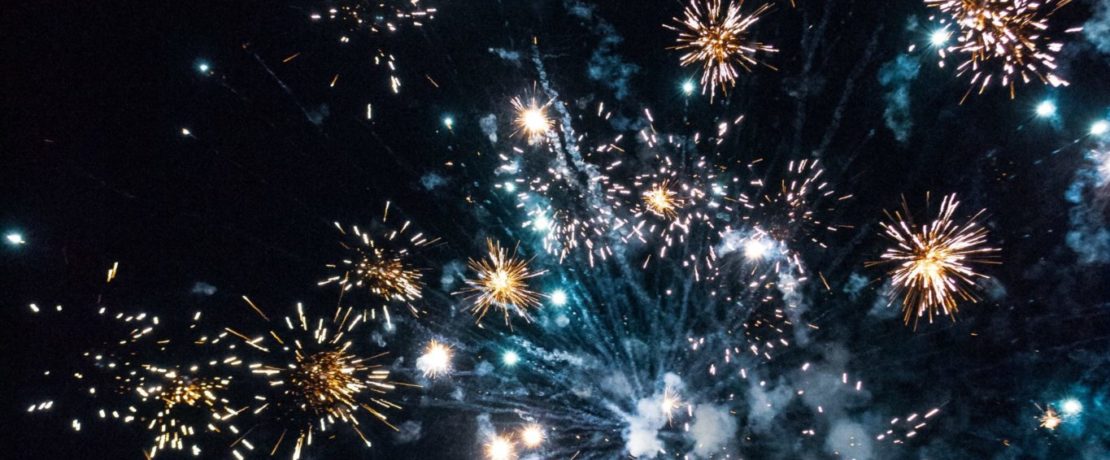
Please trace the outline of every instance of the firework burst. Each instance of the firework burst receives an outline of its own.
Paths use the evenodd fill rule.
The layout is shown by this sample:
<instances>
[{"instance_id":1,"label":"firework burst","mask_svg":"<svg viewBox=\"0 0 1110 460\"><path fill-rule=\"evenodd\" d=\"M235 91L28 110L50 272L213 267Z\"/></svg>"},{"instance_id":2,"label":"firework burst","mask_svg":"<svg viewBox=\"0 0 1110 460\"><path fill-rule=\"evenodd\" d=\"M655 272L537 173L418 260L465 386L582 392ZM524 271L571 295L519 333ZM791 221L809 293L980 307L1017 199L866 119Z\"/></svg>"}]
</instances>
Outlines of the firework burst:
<instances>
[{"instance_id":1,"label":"firework burst","mask_svg":"<svg viewBox=\"0 0 1110 460\"><path fill-rule=\"evenodd\" d=\"M339 307L330 318L310 318L305 314L303 305L297 303L297 316L284 318L285 329L270 330L267 336L251 338L228 327L227 332L244 340L247 345L264 353L266 357L283 357L288 360L285 364L275 365L268 362L259 362L248 365L252 373L266 378L276 394L254 396L259 403L250 413L259 420L258 425L278 425L282 430L269 452L273 456L280 450L286 438L294 438L291 458L299 459L305 448L312 445L314 434L332 431L338 423L348 427L369 447L371 443L365 432L360 416L367 414L395 431L385 412L402 408L398 404L385 398L399 386L406 384L390 381L390 371L374 361L385 356L385 352L366 357L357 353L353 338L357 327L367 319L349 307ZM250 446L244 434L234 443ZM251 306L268 322L268 318L249 300ZM267 344L268 338L273 340L274 344Z\"/></svg>"},{"instance_id":2,"label":"firework burst","mask_svg":"<svg viewBox=\"0 0 1110 460\"><path fill-rule=\"evenodd\" d=\"M529 262L518 258L515 249L512 253L501 247L499 242L487 238L487 257L482 259L471 259L468 264L475 273L475 278L466 280L468 287L456 294L468 294L467 300L473 303L471 309L479 321L493 308L501 309L508 325L511 313L515 312L527 320L529 316L527 310L539 306L542 295L530 289L526 280L542 275L544 271L534 272L529 266Z\"/></svg>"},{"instance_id":3,"label":"firework burst","mask_svg":"<svg viewBox=\"0 0 1110 460\"><path fill-rule=\"evenodd\" d=\"M411 222L406 220L398 228L391 227L389 221L390 204L387 202L381 219L371 226L379 231L365 231L354 225L348 231L336 222L336 227L345 238L340 244L351 256L338 263L325 266L335 274L317 283L321 285L338 284L343 292L365 290L384 302L396 302L404 304L413 315L419 315L419 310L411 303L422 298L424 285L423 270L411 262L413 250L433 245L439 239L428 239L423 233L407 234L411 227Z\"/></svg>"},{"instance_id":4,"label":"firework burst","mask_svg":"<svg viewBox=\"0 0 1110 460\"><path fill-rule=\"evenodd\" d=\"M1072 0L925 0L926 5L947 14L939 21L945 28L933 33L942 68L947 55L957 55L963 60L957 67L957 75L970 75L970 87L965 97L977 87L981 95L995 80L1002 86L1009 88L1011 99L1015 94L1015 86L1037 80L1053 86L1068 85L1067 81L1056 74L1056 57L1064 43L1052 41L1047 34L1050 28L1049 17ZM952 33L947 30L949 19L956 28L954 45L944 45ZM1082 28L1071 28L1064 33L1078 32Z\"/></svg>"},{"instance_id":5,"label":"firework burst","mask_svg":"<svg viewBox=\"0 0 1110 460\"><path fill-rule=\"evenodd\" d=\"M742 0L734 4L730 2L723 9L721 0L693 0L684 10L684 17L674 19L677 25L665 27L678 31L677 45L671 48L684 52L680 59L682 66L698 64L702 67L701 84L704 92L708 91L712 100L719 86L723 93L735 83L739 68L749 72L759 64L774 68L758 60L759 54L778 52L773 46L752 39L751 30L761 17L770 10L771 4L764 4L749 14L741 14Z\"/></svg>"},{"instance_id":6,"label":"firework burst","mask_svg":"<svg viewBox=\"0 0 1110 460\"><path fill-rule=\"evenodd\" d=\"M549 133L554 126L554 122L548 117L547 112L550 102L541 105L533 98L529 98L526 103L524 99L518 97L511 100L515 113L513 123L517 133L521 134L532 144L539 142Z\"/></svg>"},{"instance_id":7,"label":"firework burst","mask_svg":"<svg viewBox=\"0 0 1110 460\"><path fill-rule=\"evenodd\" d=\"M886 213L889 221L881 224L884 235L895 244L882 254L881 260L867 265L893 264L890 274L893 286L892 297L901 297L904 321L907 325L912 319L915 323L922 317L927 316L930 322L937 315L955 316L960 301L977 302L978 298L973 292L976 280L988 277L975 271L975 265L999 262L995 259L999 250L987 242L988 230L978 222L986 210L981 210L963 224L954 219L959 204L954 193L943 198L936 218L924 226L915 226L907 206L903 201L903 212Z\"/></svg>"}]
</instances>

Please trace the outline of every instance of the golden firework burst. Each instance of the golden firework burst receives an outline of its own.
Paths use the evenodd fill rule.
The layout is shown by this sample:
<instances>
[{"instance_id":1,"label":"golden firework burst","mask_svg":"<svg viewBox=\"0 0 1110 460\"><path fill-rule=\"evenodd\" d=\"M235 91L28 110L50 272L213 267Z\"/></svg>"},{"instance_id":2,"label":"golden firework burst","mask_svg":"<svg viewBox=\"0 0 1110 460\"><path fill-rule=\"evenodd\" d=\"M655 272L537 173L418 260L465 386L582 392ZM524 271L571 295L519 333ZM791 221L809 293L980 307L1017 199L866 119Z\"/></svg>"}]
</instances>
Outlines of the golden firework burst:
<instances>
[{"instance_id":1,"label":"golden firework burst","mask_svg":"<svg viewBox=\"0 0 1110 460\"><path fill-rule=\"evenodd\" d=\"M314 432L332 431L334 425L342 424L351 428L368 447L371 443L363 431L360 415L368 414L390 428L398 430L388 419L384 411L400 409L399 405L384 397L398 387L407 384L390 381L390 371L374 361L384 356L385 352L367 357L354 351L354 343L348 338L366 318L349 307L338 308L330 318L311 319L306 315L302 304L297 304L297 316L284 318L285 331L270 330L269 335L276 343L275 347L266 346L267 336L252 338L230 328L226 331L244 340L246 344L267 354L282 353L290 360L283 365L256 363L249 365L252 373L266 377L271 388L281 389L277 395L254 397L260 403L251 413L262 418L264 424L278 424L283 430L270 451L272 456L279 451L290 430L296 434L291 455L294 460L300 458L303 449L312 444ZM270 321L255 304L245 299L264 320Z\"/></svg>"},{"instance_id":2,"label":"golden firework burst","mask_svg":"<svg viewBox=\"0 0 1110 460\"><path fill-rule=\"evenodd\" d=\"M643 193L643 200L646 210L660 217L668 219L675 219L678 215L678 211L683 205L682 200L678 197L678 193L673 190L669 181L664 181L652 185L651 188Z\"/></svg>"},{"instance_id":3,"label":"golden firework burst","mask_svg":"<svg viewBox=\"0 0 1110 460\"><path fill-rule=\"evenodd\" d=\"M753 40L751 36L751 29L762 16L770 10L771 4L764 4L748 15L741 14L742 0L734 4L730 2L724 9L721 0L692 0L685 9L683 18L674 18L677 24L668 28L678 31L677 45L671 48L685 52L679 60L682 66L697 64L702 66L701 84L704 92L708 91L712 100L719 86L723 93L734 84L740 68L750 72L754 66L761 64L773 68L757 59L760 53L778 52L772 45Z\"/></svg>"},{"instance_id":4,"label":"golden firework burst","mask_svg":"<svg viewBox=\"0 0 1110 460\"><path fill-rule=\"evenodd\" d=\"M424 376L428 378L435 378L450 371L452 354L451 347L432 339L427 346L423 355L417 361L417 367L422 371Z\"/></svg>"},{"instance_id":5,"label":"golden firework burst","mask_svg":"<svg viewBox=\"0 0 1110 460\"><path fill-rule=\"evenodd\" d=\"M527 138L529 143L534 143L542 140L547 133L553 128L554 124L547 114L547 109L551 102L541 105L533 98L529 98L526 103L524 99L518 97L511 100L515 113L514 124L517 133L521 133Z\"/></svg>"},{"instance_id":6,"label":"golden firework burst","mask_svg":"<svg viewBox=\"0 0 1110 460\"><path fill-rule=\"evenodd\" d=\"M903 201L904 215L897 211L887 214L890 221L881 224L885 236L895 243L881 255L881 260L867 265L895 263L890 272L893 287L892 294L901 297L904 319L907 324L912 320L916 323L921 317L927 316L930 322L937 315L955 316L960 300L975 302L979 299L972 291L977 279L989 278L975 271L974 265L997 262L996 257L999 250L987 242L988 230L978 222L986 210L981 210L964 224L956 223L955 214L959 204L954 194L943 197L938 216L928 224L921 226L914 225L907 206Z\"/></svg>"},{"instance_id":7,"label":"golden firework burst","mask_svg":"<svg viewBox=\"0 0 1110 460\"><path fill-rule=\"evenodd\" d=\"M491 308L499 308L504 315L507 325L512 311L528 320L527 308L539 307L542 295L529 289L526 280L542 275L544 271L534 272L529 268L528 261L517 258L515 249L511 254L492 239L487 239L487 257L479 260L471 259L468 264L477 276L465 282L469 287L457 293L469 294L468 298L472 303L471 311L477 315L479 322Z\"/></svg>"},{"instance_id":8,"label":"golden firework burst","mask_svg":"<svg viewBox=\"0 0 1110 460\"><path fill-rule=\"evenodd\" d=\"M957 67L957 75L971 75L970 87L964 98L976 87L981 94L995 81L1008 88L1012 99L1015 95L1015 85L1029 83L1035 79L1052 86L1066 86L1068 82L1056 74L1056 57L1064 43L1051 41L1048 34L1050 27L1048 18L1072 0L925 0L926 5L947 14L957 28L953 45L946 45L950 34L946 28L933 33L937 40L935 44L942 60L949 54L961 56L963 60ZM1083 28L1071 28L1064 33L1078 32Z\"/></svg>"},{"instance_id":9,"label":"golden firework burst","mask_svg":"<svg viewBox=\"0 0 1110 460\"><path fill-rule=\"evenodd\" d=\"M1038 426L1051 430L1055 430L1063 421L1057 412L1049 405L1046 408L1040 418L1039 417L1040 425Z\"/></svg>"},{"instance_id":10,"label":"golden firework burst","mask_svg":"<svg viewBox=\"0 0 1110 460\"><path fill-rule=\"evenodd\" d=\"M349 230L335 222L336 228L347 238L339 244L352 255L339 263L326 265L335 272L332 276L319 282L320 286L335 283L345 292L364 289L385 302L397 302L405 304L413 315L418 315L418 310L412 303L422 298L424 285L422 269L412 262L412 250L435 244L439 239L429 239L422 233L408 234L412 223L406 220L398 227L391 226L389 219L390 203L387 202L381 219L374 224L375 231L365 231L357 226L351 226Z\"/></svg>"}]
</instances>

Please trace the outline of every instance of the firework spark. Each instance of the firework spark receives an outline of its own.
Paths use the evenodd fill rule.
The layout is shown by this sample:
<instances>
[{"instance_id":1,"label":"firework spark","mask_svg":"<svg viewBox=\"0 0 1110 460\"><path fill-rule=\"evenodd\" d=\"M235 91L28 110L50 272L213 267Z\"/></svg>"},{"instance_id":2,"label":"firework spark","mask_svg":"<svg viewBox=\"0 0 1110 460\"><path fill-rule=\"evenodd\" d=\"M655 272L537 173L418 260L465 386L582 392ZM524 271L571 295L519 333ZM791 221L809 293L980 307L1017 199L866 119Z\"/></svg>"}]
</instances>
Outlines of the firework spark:
<instances>
[{"instance_id":1,"label":"firework spark","mask_svg":"<svg viewBox=\"0 0 1110 460\"><path fill-rule=\"evenodd\" d=\"M433 340L426 346L424 354L417 360L417 366L423 373L425 377L433 379L450 371L451 365L452 352L450 347L437 341Z\"/></svg>"},{"instance_id":2,"label":"firework spark","mask_svg":"<svg viewBox=\"0 0 1110 460\"><path fill-rule=\"evenodd\" d=\"M653 184L650 189L643 193L643 198L645 209L658 217L672 220L678 217L678 209L683 206L683 201L677 197L678 193L674 191L667 180L657 184Z\"/></svg>"},{"instance_id":3,"label":"firework spark","mask_svg":"<svg viewBox=\"0 0 1110 460\"><path fill-rule=\"evenodd\" d=\"M268 348L265 343L266 335L251 339L231 329L226 331L241 338L250 346L270 356L272 352L284 355L290 360L281 366L260 362L249 365L251 372L266 378L271 388L279 389L277 395L254 397L261 403L251 413L262 420L259 424L276 423L282 427L282 432L270 451L272 456L279 451L289 430L296 431L292 459L298 459L306 447L312 444L314 432L330 432L335 424L344 424L352 429L367 446L371 444L363 430L359 416L365 412L392 429L397 429L383 412L402 408L384 397L402 383L390 381L390 371L372 362L388 353L364 357L353 351L354 342L348 338L365 319L362 314L355 314L351 307L338 308L330 318L311 319L305 314L303 305L297 304L297 318L284 317L285 331L270 330L269 335L276 343Z\"/></svg>"},{"instance_id":4,"label":"firework spark","mask_svg":"<svg viewBox=\"0 0 1110 460\"><path fill-rule=\"evenodd\" d=\"M773 53L778 51L773 46L751 39L751 29L762 16L769 11L771 4L764 4L748 15L741 14L742 0L734 4L730 2L723 10L721 0L692 0L684 11L684 17L673 19L679 24L665 27L678 31L677 45L671 48L685 52L679 60L683 66L700 63L702 68L701 83L704 92L708 91L712 100L719 86L723 93L733 85L738 74L738 67L750 72L754 66L761 64L773 68L757 59L759 53Z\"/></svg>"},{"instance_id":5,"label":"firework spark","mask_svg":"<svg viewBox=\"0 0 1110 460\"><path fill-rule=\"evenodd\" d=\"M973 265L996 262L998 249L990 246L987 241L988 231L978 222L986 210L981 210L964 224L956 223L955 214L959 204L954 193L942 199L938 216L928 224L919 227L914 225L907 206L903 201L904 212L886 213L890 221L881 224L885 236L895 244L885 251L878 262L872 262L867 265L890 263L896 265L890 271L893 287L892 296L901 296L905 323L915 322L926 315L930 321L939 314L954 316L961 300L974 302L978 300L973 291L977 279L988 277L975 271Z\"/></svg>"},{"instance_id":6,"label":"firework spark","mask_svg":"<svg viewBox=\"0 0 1110 460\"><path fill-rule=\"evenodd\" d=\"M486 452L488 460L513 460L516 456L515 445L510 438L502 436L495 436L486 443Z\"/></svg>"},{"instance_id":7,"label":"firework spark","mask_svg":"<svg viewBox=\"0 0 1110 460\"><path fill-rule=\"evenodd\" d=\"M475 272L476 278L465 281L469 287L457 293L470 295L466 298L473 303L471 309L476 315L479 322L493 308L499 308L504 315L507 325L512 311L528 320L527 308L539 307L542 295L529 289L526 280L542 275L544 271L535 272L530 269L527 261L517 258L515 249L511 254L497 242L487 238L487 258L477 260L471 259L467 265Z\"/></svg>"},{"instance_id":8,"label":"firework spark","mask_svg":"<svg viewBox=\"0 0 1110 460\"><path fill-rule=\"evenodd\" d=\"M1049 404L1045 409L1039 420L1039 426L1047 429L1051 431L1059 427L1063 420L1057 412Z\"/></svg>"},{"instance_id":9,"label":"firework spark","mask_svg":"<svg viewBox=\"0 0 1110 460\"><path fill-rule=\"evenodd\" d=\"M999 81L1001 86L1009 87L1011 99L1015 94L1015 86L1037 80L1053 86L1065 86L1069 83L1056 74L1056 57L1064 43L1051 41L1046 32L1050 29L1049 17L1072 0L925 0L926 5L939 10L949 16L939 21L946 26L932 35L943 68L945 58L950 54L960 56L963 61L957 66L957 75L970 75L970 87L965 97L978 86L978 93L983 93L993 81ZM947 30L948 17L957 27L955 44L944 46L951 34ZM1082 28L1072 28L1064 32L1069 33L1079 32Z\"/></svg>"},{"instance_id":10,"label":"firework spark","mask_svg":"<svg viewBox=\"0 0 1110 460\"><path fill-rule=\"evenodd\" d=\"M522 429L520 433L521 441L525 447L533 449L539 447L543 442L545 438L543 428L537 424L530 424Z\"/></svg>"},{"instance_id":11,"label":"firework spark","mask_svg":"<svg viewBox=\"0 0 1110 460\"><path fill-rule=\"evenodd\" d=\"M522 134L527 138L529 143L535 143L540 141L553 128L554 124L547 114L547 109L550 103L539 105L534 98L530 98L527 102L518 97L511 100L515 112L514 125L518 133Z\"/></svg>"},{"instance_id":12,"label":"firework spark","mask_svg":"<svg viewBox=\"0 0 1110 460\"><path fill-rule=\"evenodd\" d=\"M411 262L412 250L435 244L439 239L430 239L420 232L411 235L405 234L411 227L411 221L404 221L397 229L389 226L390 203L387 202L382 217L373 227L381 230L375 232L365 231L353 225L348 233L340 224L335 223L336 228L347 238L339 244L354 257L343 259L340 263L327 265L335 274L317 284L324 285L335 283L345 292L361 289L365 289L383 301L404 303L415 316L419 312L412 302L421 299L424 286L422 270Z\"/></svg>"}]
</instances>

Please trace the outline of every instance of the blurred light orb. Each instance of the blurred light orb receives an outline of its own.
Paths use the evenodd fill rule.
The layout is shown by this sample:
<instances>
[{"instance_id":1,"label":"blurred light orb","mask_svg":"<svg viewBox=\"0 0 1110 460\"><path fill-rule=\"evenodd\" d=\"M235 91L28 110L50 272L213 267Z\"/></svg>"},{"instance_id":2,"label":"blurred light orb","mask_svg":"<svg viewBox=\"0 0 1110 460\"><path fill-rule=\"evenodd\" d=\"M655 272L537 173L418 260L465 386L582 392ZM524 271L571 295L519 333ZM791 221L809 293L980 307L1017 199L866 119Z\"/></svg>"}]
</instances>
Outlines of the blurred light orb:
<instances>
[{"instance_id":1,"label":"blurred light orb","mask_svg":"<svg viewBox=\"0 0 1110 460\"><path fill-rule=\"evenodd\" d=\"M1055 115L1057 108L1054 102L1050 100L1046 100L1039 103L1036 107L1035 112L1038 117L1045 118Z\"/></svg>"},{"instance_id":2,"label":"blurred light orb","mask_svg":"<svg viewBox=\"0 0 1110 460\"><path fill-rule=\"evenodd\" d=\"M513 366L519 363L520 358L518 354L514 351L506 351L502 356L502 360L505 365L509 366Z\"/></svg>"},{"instance_id":3,"label":"blurred light orb","mask_svg":"<svg viewBox=\"0 0 1110 460\"><path fill-rule=\"evenodd\" d=\"M556 289L549 295L552 305L557 306L564 306L567 302L568 298L566 292L561 289Z\"/></svg>"}]
</instances>

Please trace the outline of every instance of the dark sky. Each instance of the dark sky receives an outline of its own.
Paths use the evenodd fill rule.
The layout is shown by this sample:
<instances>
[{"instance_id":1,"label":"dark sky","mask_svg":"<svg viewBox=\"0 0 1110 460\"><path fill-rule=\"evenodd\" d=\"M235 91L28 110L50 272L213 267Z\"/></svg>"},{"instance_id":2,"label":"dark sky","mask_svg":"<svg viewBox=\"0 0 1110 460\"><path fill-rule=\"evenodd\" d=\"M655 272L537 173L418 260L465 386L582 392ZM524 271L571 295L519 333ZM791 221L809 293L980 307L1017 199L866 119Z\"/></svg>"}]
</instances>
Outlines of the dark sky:
<instances>
[{"instance_id":1,"label":"dark sky","mask_svg":"<svg viewBox=\"0 0 1110 460\"><path fill-rule=\"evenodd\" d=\"M829 216L852 227L803 252L807 263L828 277L829 291L807 284L805 321L822 326L800 357L844 348L846 366L870 385L870 401L844 410L869 433L890 418L940 405L942 418L904 445L873 443L872 458L1106 458L1110 453L1107 356L1110 243L1106 242L1106 186L1095 163L1106 160L1106 140L1086 135L1091 122L1109 115L1108 57L1087 34L1068 35L1059 62L1070 87L1020 86L1013 100L1000 87L959 104L968 86L926 52L905 53L910 43L927 44L929 11L919 1L799 0L796 9L784 3L759 22L757 36L781 49L768 59L776 67L742 75L728 97L684 97L678 88L696 70L679 66L673 31L662 28L684 7L676 1L424 0L439 12L419 28L404 22L396 33L373 33L345 22L308 20L334 4L319 2L153 2L125 4L38 1L7 7L0 17L4 69L0 231L21 232L27 244L2 247L5 386L11 385L1 438L12 458L140 458L145 434L136 427L91 422L94 409L65 378L42 379L44 368L65 375L85 351L118 339L119 327L94 315L99 305L160 315L177 338L194 310L205 310L207 327L254 320L239 298L245 294L281 313L298 301L327 306L335 291L316 287L326 264L341 256L332 222L370 222L387 201L443 243L423 261L431 270L427 324L405 319L386 337L398 374L416 380L412 362L429 337L453 336L460 353L457 381L403 394L406 409L394 419L420 421L423 436L407 444L381 430L371 450L345 437L326 443L314 458L476 458L481 453L481 414L493 412L495 426L512 426L503 406L442 403L456 390L494 397L517 386L530 394L519 407L554 413L567 401L534 393L568 391L541 372L490 381L474 375L500 342L521 340L588 355L585 333L546 341L545 323L475 331L473 321L456 317L460 302L437 282L445 267L480 254L485 236L520 240L529 257L542 251L522 233L512 198L494 188L497 154L509 152L509 99L533 88L541 78L531 60L534 48L581 133L636 135L588 116L602 100L620 118L637 121L649 107L661 133L715 133L717 120L746 116L722 144L700 151L726 166L766 157L772 172L796 158L820 157L839 190L855 197ZM989 267L983 302L962 308L959 320L905 328L898 317L871 312L882 291L882 270L862 266L885 249L877 222L904 197L916 207L926 192L961 194L964 213L986 207L992 243L1002 248L1002 265ZM800 439L790 410L777 414L775 431L759 431L738 402L736 440L717 453L748 458L834 458L825 441ZM544 255L536 259L552 276L596 294L630 282L653 292L669 286L664 269L628 279L607 279L576 259L562 264ZM619 458L623 445L620 423L581 422L611 428L607 440L561 438L550 459L581 450L594 458ZM1071 397L1084 401L1084 413L1053 433L1037 428L1038 407ZM623 334L668 351L701 326L678 323L674 336L629 327ZM1053 24L1084 24L1106 3L1076 2L1052 17ZM401 94L390 92L388 70L372 61L380 53L395 55ZM479 120L492 112L502 123L500 143L487 141ZM48 417L25 414L30 402L53 398L59 405ZM725 380L702 398L744 392L748 383ZM1054 120L1037 119L1032 108L1049 98L1060 108ZM583 305L584 317L638 306ZM860 295L845 290L853 276L871 281ZM692 448L674 429L672 457ZM118 260L121 277L106 287L103 273ZM83 433L73 433L68 422L78 414L89 421ZM218 288L214 296L193 293L198 281ZM521 53L519 62L501 59L492 48ZM788 374L775 363L767 368L769 377ZM429 191L429 173L446 181ZM696 366L679 358L671 372ZM230 457L216 445L206 456ZM906 62L920 70L899 77ZM47 310L33 316L31 302ZM585 16L572 10L593 4Z\"/></svg>"}]
</instances>

